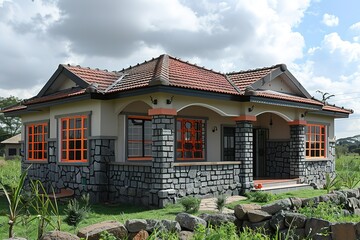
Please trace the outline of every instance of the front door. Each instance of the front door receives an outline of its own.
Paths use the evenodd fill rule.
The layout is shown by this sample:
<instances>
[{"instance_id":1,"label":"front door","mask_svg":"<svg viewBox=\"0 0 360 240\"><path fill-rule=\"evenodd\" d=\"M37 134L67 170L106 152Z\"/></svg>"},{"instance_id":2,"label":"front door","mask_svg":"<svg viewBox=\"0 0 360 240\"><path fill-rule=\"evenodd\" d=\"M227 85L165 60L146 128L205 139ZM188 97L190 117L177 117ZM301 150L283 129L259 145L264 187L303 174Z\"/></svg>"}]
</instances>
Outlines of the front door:
<instances>
[{"instance_id":1,"label":"front door","mask_svg":"<svg viewBox=\"0 0 360 240\"><path fill-rule=\"evenodd\" d=\"M253 130L253 174L254 178L265 177L266 175L266 143L268 139L268 129L259 128Z\"/></svg>"},{"instance_id":2,"label":"front door","mask_svg":"<svg viewBox=\"0 0 360 240\"><path fill-rule=\"evenodd\" d=\"M223 130L222 145L222 160L225 161L235 161L235 127L228 127L224 126L222 130Z\"/></svg>"}]
</instances>

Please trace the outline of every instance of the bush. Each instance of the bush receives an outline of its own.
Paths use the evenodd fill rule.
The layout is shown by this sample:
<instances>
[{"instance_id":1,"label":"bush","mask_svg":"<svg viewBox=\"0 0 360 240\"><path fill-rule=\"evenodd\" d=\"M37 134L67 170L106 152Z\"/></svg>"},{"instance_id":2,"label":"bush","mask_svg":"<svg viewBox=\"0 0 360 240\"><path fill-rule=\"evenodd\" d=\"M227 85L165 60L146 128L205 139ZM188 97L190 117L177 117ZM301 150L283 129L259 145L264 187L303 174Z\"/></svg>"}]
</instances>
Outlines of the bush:
<instances>
[{"instance_id":1,"label":"bush","mask_svg":"<svg viewBox=\"0 0 360 240\"><path fill-rule=\"evenodd\" d=\"M63 220L70 226L74 226L72 227L76 228L82 220L86 218L86 217L90 211L89 200L89 194L83 196L81 200L81 204L79 203L77 199L71 199L68 204L66 209L64 211L66 215L65 219Z\"/></svg>"},{"instance_id":2,"label":"bush","mask_svg":"<svg viewBox=\"0 0 360 240\"><path fill-rule=\"evenodd\" d=\"M219 197L218 195L216 202L217 210L219 210L219 212L222 212L225 206L227 198L225 195L220 195Z\"/></svg>"},{"instance_id":3,"label":"bush","mask_svg":"<svg viewBox=\"0 0 360 240\"><path fill-rule=\"evenodd\" d=\"M253 191L255 192L250 192L246 193L246 196L253 201L256 202L264 203L269 202L275 199L275 197L272 193L260 191Z\"/></svg>"},{"instance_id":4,"label":"bush","mask_svg":"<svg viewBox=\"0 0 360 240\"><path fill-rule=\"evenodd\" d=\"M195 197L189 196L185 197L180 200L181 205L184 207L184 211L188 213L195 213L199 211L200 205L201 200Z\"/></svg>"}]
</instances>

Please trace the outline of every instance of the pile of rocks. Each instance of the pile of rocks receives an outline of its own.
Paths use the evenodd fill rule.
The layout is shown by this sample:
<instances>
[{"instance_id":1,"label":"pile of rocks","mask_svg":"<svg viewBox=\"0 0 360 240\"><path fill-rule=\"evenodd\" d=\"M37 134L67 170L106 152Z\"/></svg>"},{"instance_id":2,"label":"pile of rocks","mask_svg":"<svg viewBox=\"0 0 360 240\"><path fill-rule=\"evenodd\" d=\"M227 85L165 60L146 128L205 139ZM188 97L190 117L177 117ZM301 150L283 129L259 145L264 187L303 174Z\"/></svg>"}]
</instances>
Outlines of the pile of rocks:
<instances>
[{"instance_id":1,"label":"pile of rocks","mask_svg":"<svg viewBox=\"0 0 360 240\"><path fill-rule=\"evenodd\" d=\"M304 215L297 212L299 208L309 205L310 201L315 206L322 202L330 201L345 207L343 210L344 214L360 214L360 196L359 189L351 190L335 191L331 193L317 197L304 199L296 198L289 198L276 201L270 204L261 206L256 204L243 204L235 206L234 213L224 214L202 214L197 217L187 213L179 213L174 220L168 220L138 219L128 220L123 224L116 221L107 221L99 223L80 229L77 236L72 235L72 238L68 235L64 238L59 237L60 232L51 232L44 235L43 240L50 239L75 239L84 238L90 240L95 240L100 238L100 234L104 231L111 233L119 239L133 239L138 240L147 239L151 233L155 231L160 232L173 232L178 233L179 239L184 240L191 239L197 226L201 225L205 227L210 226L217 226L228 223L234 223L241 232L246 227L252 229L260 229L269 235L278 232L283 236L291 233L292 239L327 239L331 240L342 239L360 239L360 223L332 223L323 219L313 218L308 218Z\"/></svg>"}]
</instances>

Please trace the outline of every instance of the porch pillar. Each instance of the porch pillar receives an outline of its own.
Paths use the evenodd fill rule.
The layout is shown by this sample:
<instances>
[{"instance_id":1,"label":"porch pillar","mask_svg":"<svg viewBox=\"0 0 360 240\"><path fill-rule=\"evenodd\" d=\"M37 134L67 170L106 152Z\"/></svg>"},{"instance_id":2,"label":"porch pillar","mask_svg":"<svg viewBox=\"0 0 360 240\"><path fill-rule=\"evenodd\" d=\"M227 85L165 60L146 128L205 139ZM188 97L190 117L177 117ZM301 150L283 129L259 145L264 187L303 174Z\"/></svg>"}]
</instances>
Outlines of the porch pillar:
<instances>
[{"instance_id":1,"label":"porch pillar","mask_svg":"<svg viewBox=\"0 0 360 240\"><path fill-rule=\"evenodd\" d=\"M253 121L257 121L255 116L240 116L235 119L236 123L235 136L235 161L241 161L239 177L242 188L241 186L243 192L249 191L254 186L253 177Z\"/></svg>"},{"instance_id":2,"label":"porch pillar","mask_svg":"<svg viewBox=\"0 0 360 240\"><path fill-rule=\"evenodd\" d=\"M176 109L150 109L149 114L152 118L152 153L153 157L152 166L152 174L151 185L152 187L150 191L149 205L162 208L168 203L174 203L175 201L176 193L173 182L174 174L174 142L175 122L174 115L176 115Z\"/></svg>"},{"instance_id":3,"label":"porch pillar","mask_svg":"<svg viewBox=\"0 0 360 240\"><path fill-rule=\"evenodd\" d=\"M306 174L305 171L305 129L306 121L294 121L289 123L290 127L290 177L296 178L300 178L300 181L303 182Z\"/></svg>"}]
</instances>

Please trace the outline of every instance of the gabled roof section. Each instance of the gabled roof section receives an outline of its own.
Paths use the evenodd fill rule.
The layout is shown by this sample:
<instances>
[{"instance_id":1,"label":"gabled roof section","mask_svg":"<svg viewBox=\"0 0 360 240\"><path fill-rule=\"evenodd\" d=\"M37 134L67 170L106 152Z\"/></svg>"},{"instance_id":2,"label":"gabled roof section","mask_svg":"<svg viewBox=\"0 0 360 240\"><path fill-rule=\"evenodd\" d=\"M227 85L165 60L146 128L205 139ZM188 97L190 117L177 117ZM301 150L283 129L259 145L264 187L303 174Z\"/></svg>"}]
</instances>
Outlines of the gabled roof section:
<instances>
[{"instance_id":1,"label":"gabled roof section","mask_svg":"<svg viewBox=\"0 0 360 240\"><path fill-rule=\"evenodd\" d=\"M266 104L282 104L286 106L302 107L330 113L335 112L343 114L350 114L351 110L329 105L313 98L309 94L289 71L283 63L274 66L224 74L198 66L165 54L145 62L117 71L109 71L69 65L60 65L36 97L23 101L21 105L13 106L2 110L2 112L14 115L19 112L32 111L45 106L49 106L54 103L61 104L65 102L77 101L81 99L95 98L100 99L109 99L140 92L144 93L143 89L148 92L165 90L185 94L201 95L205 97L218 97L224 99L265 103Z\"/></svg>"},{"instance_id":2,"label":"gabled roof section","mask_svg":"<svg viewBox=\"0 0 360 240\"><path fill-rule=\"evenodd\" d=\"M21 140L21 134L17 134L17 135L11 137L1 142L3 144L19 144Z\"/></svg>"}]
</instances>

